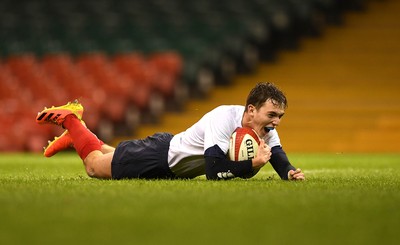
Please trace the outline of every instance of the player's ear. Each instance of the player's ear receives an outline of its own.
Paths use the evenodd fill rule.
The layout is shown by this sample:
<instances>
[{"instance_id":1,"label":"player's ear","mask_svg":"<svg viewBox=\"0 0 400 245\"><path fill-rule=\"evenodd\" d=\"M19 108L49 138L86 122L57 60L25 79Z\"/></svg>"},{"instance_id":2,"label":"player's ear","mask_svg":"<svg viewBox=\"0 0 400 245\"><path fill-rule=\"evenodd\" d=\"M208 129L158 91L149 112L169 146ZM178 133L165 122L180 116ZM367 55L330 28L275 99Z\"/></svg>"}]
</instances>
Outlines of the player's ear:
<instances>
[{"instance_id":1,"label":"player's ear","mask_svg":"<svg viewBox=\"0 0 400 245\"><path fill-rule=\"evenodd\" d=\"M253 114L255 110L256 109L254 105L250 104L249 104L247 108L247 110L249 114Z\"/></svg>"}]
</instances>

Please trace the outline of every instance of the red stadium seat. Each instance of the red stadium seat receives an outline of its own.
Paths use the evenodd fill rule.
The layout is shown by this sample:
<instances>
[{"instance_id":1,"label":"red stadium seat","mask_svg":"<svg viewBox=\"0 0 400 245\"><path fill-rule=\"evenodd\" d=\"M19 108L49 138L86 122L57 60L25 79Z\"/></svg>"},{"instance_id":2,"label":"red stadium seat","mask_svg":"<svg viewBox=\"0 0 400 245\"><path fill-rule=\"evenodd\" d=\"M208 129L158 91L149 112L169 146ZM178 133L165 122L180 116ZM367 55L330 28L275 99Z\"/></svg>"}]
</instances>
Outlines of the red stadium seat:
<instances>
[{"instance_id":1,"label":"red stadium seat","mask_svg":"<svg viewBox=\"0 0 400 245\"><path fill-rule=\"evenodd\" d=\"M51 55L44 56L42 63L45 70L54 76L58 86L65 87L68 94L68 99L63 101L61 104L65 103L65 101L70 101L77 99L81 102L89 113L85 113L84 119L89 128L96 129L98 125L98 119L100 116L100 109L104 104L106 100L106 94L100 86L96 86L95 82L81 69L74 62L71 56L67 54L55 54Z\"/></svg>"},{"instance_id":2,"label":"red stadium seat","mask_svg":"<svg viewBox=\"0 0 400 245\"><path fill-rule=\"evenodd\" d=\"M48 75L39 62L33 55L21 55L17 56L13 56L9 57L6 64L9 68L11 72L15 77L19 81L20 87L24 87L30 89L33 95L34 99L44 99L46 98L50 101L57 101L58 99L62 100L64 95L65 95L65 91L63 91L63 87L53 88L54 81L51 76Z\"/></svg>"},{"instance_id":3,"label":"red stadium seat","mask_svg":"<svg viewBox=\"0 0 400 245\"><path fill-rule=\"evenodd\" d=\"M157 67L157 69L164 73L169 74L175 81L181 75L183 66L183 62L182 58L178 53L174 52L170 51L172 52L161 52L150 55L149 59L149 63L156 67Z\"/></svg>"},{"instance_id":4,"label":"red stadium seat","mask_svg":"<svg viewBox=\"0 0 400 245\"><path fill-rule=\"evenodd\" d=\"M113 57L112 61L117 70L122 73L126 75L131 79L137 83L139 83L150 88L150 90L155 89L152 79L152 73L148 72L147 67L147 62L141 54L137 53L126 53L122 54L119 54Z\"/></svg>"},{"instance_id":5,"label":"red stadium seat","mask_svg":"<svg viewBox=\"0 0 400 245\"><path fill-rule=\"evenodd\" d=\"M79 56L77 60L77 66L89 77L95 81L96 85L104 90L107 96L107 100L103 104L101 108L105 115L115 122L121 122L124 118L124 113L127 108L129 103L133 100L131 96L133 90L133 86L128 77L122 76L112 65L106 56L100 53L93 53Z\"/></svg>"}]
</instances>

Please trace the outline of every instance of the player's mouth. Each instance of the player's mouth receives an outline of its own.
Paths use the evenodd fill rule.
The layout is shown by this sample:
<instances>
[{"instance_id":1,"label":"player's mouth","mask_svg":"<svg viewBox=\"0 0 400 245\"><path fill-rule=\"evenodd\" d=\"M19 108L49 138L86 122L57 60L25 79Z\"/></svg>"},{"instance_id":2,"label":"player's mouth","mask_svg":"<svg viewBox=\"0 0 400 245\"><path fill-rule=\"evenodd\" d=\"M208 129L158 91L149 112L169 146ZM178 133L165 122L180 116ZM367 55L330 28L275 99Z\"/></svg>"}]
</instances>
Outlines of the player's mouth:
<instances>
[{"instance_id":1,"label":"player's mouth","mask_svg":"<svg viewBox=\"0 0 400 245\"><path fill-rule=\"evenodd\" d=\"M275 129L275 127L271 127L265 126L264 129L264 130L267 134L268 132Z\"/></svg>"}]
</instances>

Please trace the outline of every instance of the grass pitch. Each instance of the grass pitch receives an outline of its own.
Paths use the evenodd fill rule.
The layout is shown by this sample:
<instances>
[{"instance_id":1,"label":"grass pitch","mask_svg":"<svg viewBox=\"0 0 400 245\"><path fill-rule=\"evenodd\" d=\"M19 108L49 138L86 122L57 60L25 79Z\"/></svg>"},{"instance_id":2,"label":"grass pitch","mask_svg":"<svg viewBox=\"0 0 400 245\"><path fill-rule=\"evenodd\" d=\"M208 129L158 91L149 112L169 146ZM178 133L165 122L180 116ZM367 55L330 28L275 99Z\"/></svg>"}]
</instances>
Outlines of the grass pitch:
<instances>
[{"instance_id":1,"label":"grass pitch","mask_svg":"<svg viewBox=\"0 0 400 245\"><path fill-rule=\"evenodd\" d=\"M155 181L137 180L110 181L86 178L81 161L76 154L61 154L49 159L33 154L2 154L0 158L0 244L290 244L398 244L397 234L400 227L400 154L289 154L290 161L304 170L308 180L301 182L281 181L270 166L266 166L256 177L248 180L237 179L229 181L207 181L202 177L192 180Z\"/></svg>"}]
</instances>

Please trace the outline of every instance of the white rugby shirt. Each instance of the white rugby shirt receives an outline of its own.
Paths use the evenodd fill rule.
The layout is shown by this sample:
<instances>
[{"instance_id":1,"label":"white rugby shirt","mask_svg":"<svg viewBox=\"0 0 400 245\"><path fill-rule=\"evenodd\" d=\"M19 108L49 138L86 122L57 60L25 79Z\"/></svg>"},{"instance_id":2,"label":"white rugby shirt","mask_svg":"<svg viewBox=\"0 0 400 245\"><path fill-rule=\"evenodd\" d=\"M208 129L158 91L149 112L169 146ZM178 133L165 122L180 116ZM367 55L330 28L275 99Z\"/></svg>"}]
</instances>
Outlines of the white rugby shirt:
<instances>
[{"instance_id":1,"label":"white rugby shirt","mask_svg":"<svg viewBox=\"0 0 400 245\"><path fill-rule=\"evenodd\" d=\"M175 135L171 140L168 155L168 162L171 169L177 176L185 178L193 178L205 174L205 165L204 152L209 148L217 144L226 155L228 153L230 137L237 127L241 127L242 118L244 113L245 107L240 105L221 105L206 114L197 122L185 131ZM271 130L264 138L265 142L272 148L272 147L281 145L277 130Z\"/></svg>"}]
</instances>

